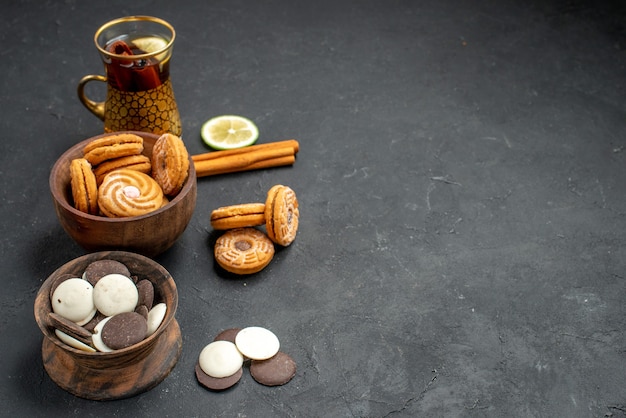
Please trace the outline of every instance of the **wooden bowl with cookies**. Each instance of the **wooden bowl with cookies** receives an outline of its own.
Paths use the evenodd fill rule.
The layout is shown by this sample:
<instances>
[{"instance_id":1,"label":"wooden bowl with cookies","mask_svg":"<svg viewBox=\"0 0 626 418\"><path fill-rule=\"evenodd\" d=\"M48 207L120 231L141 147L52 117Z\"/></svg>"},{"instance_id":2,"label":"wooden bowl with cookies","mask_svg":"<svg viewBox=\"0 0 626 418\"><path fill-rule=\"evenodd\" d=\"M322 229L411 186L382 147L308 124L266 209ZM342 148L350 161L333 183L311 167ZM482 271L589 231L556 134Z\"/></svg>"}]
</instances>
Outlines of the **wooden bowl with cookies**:
<instances>
[{"instance_id":1,"label":"wooden bowl with cookies","mask_svg":"<svg viewBox=\"0 0 626 418\"><path fill-rule=\"evenodd\" d=\"M119 251L104 251L85 255L70 261L60 267L47 278L38 291L34 305L35 320L43 334L42 353L44 368L52 380L63 389L79 397L95 400L109 400L126 398L149 390L166 378L179 359L182 347L181 330L175 318L178 302L177 286L168 271L150 258L134 253ZM116 294L114 302L106 296L111 294ZM88 313L82 320L81 309Z\"/></svg>"},{"instance_id":2,"label":"wooden bowl with cookies","mask_svg":"<svg viewBox=\"0 0 626 418\"><path fill-rule=\"evenodd\" d=\"M80 245L88 251L119 250L135 252L152 258L170 248L184 232L193 214L196 202L197 188L195 167L181 139L170 134L160 135L142 132L116 132L99 135L85 140L71 147L56 161L50 173L49 182L55 210L63 229Z\"/></svg>"}]
</instances>

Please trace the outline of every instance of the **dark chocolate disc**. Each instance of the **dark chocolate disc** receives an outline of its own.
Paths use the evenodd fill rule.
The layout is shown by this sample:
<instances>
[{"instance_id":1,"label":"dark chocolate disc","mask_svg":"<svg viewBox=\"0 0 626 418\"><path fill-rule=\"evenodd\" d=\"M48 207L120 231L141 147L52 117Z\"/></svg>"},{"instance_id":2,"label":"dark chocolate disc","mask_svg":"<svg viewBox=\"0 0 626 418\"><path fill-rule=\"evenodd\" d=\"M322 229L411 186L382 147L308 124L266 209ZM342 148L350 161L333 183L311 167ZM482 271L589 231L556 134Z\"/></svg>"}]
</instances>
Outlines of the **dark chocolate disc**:
<instances>
[{"instance_id":1,"label":"dark chocolate disc","mask_svg":"<svg viewBox=\"0 0 626 418\"><path fill-rule=\"evenodd\" d=\"M276 386L283 385L290 381L295 376L296 370L296 363L290 356L280 351L274 356L265 360L252 360L250 366L250 373L255 380L259 383L268 386Z\"/></svg>"},{"instance_id":2,"label":"dark chocolate disc","mask_svg":"<svg viewBox=\"0 0 626 418\"><path fill-rule=\"evenodd\" d=\"M195 369L197 379L200 384L210 390L219 391L227 389L233 386L238 383L241 378L243 374L243 368L241 368L234 374L230 376L222 378L217 378L207 375L202 369L197 362Z\"/></svg>"},{"instance_id":3,"label":"dark chocolate disc","mask_svg":"<svg viewBox=\"0 0 626 418\"><path fill-rule=\"evenodd\" d=\"M147 307L144 305L138 305L134 311L142 315L147 321L149 311Z\"/></svg>"},{"instance_id":4,"label":"dark chocolate disc","mask_svg":"<svg viewBox=\"0 0 626 418\"><path fill-rule=\"evenodd\" d=\"M228 341L234 343L235 343L235 338L237 334L241 329L242 328L232 328L221 331L214 339L214 341Z\"/></svg>"},{"instance_id":5,"label":"dark chocolate disc","mask_svg":"<svg viewBox=\"0 0 626 418\"><path fill-rule=\"evenodd\" d=\"M147 336L147 321L141 314L134 312L125 312L113 316L103 327L101 336L102 340L106 346L112 349L120 349L128 347L141 341Z\"/></svg>"},{"instance_id":6,"label":"dark chocolate disc","mask_svg":"<svg viewBox=\"0 0 626 418\"><path fill-rule=\"evenodd\" d=\"M154 299L154 285L148 279L144 279L137 282L136 286L138 291L138 305L145 305L149 311L152 308Z\"/></svg>"},{"instance_id":7,"label":"dark chocolate disc","mask_svg":"<svg viewBox=\"0 0 626 418\"><path fill-rule=\"evenodd\" d=\"M100 278L106 275L115 273L130 277L130 273L127 267L121 262L114 260L104 259L106 260L98 260L89 264L86 269L83 277L94 286Z\"/></svg>"}]
</instances>

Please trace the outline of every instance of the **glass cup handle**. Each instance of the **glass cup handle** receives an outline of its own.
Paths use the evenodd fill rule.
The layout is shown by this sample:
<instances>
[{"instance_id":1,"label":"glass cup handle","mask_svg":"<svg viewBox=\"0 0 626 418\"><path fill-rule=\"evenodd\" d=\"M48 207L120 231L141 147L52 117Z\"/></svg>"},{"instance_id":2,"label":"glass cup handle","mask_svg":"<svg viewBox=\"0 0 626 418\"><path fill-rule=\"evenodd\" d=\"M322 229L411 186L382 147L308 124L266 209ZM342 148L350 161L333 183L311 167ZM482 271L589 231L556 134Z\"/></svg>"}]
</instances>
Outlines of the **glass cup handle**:
<instances>
[{"instance_id":1,"label":"glass cup handle","mask_svg":"<svg viewBox=\"0 0 626 418\"><path fill-rule=\"evenodd\" d=\"M102 120L104 120L105 108L105 102L97 102L90 99L86 96L84 90L87 83L91 81L95 81L106 82L107 80L105 76L99 75L86 75L79 81L77 90L78 96L82 104L90 111L95 115Z\"/></svg>"}]
</instances>

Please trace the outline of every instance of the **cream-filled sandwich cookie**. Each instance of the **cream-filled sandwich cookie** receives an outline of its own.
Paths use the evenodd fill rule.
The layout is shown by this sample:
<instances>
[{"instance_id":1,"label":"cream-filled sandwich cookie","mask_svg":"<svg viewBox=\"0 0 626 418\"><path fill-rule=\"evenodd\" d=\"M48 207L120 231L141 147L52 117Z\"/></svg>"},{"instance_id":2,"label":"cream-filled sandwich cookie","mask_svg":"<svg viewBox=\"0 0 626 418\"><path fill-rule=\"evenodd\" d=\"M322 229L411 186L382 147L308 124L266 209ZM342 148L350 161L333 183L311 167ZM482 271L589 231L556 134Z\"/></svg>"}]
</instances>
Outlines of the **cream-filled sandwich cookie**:
<instances>
[{"instance_id":1,"label":"cream-filled sandwich cookie","mask_svg":"<svg viewBox=\"0 0 626 418\"><path fill-rule=\"evenodd\" d=\"M290 245L295 239L299 224L299 204L295 193L291 188L281 185L275 185L268 191L265 205L266 231L270 239L277 244L284 246Z\"/></svg>"},{"instance_id":2,"label":"cream-filled sandwich cookie","mask_svg":"<svg viewBox=\"0 0 626 418\"><path fill-rule=\"evenodd\" d=\"M92 141L84 147L83 151L85 159L95 166L107 160L118 158L130 155L136 155L141 153L144 149L143 142L143 138L137 135L128 133L121 133L119 134L106 136Z\"/></svg>"}]
</instances>

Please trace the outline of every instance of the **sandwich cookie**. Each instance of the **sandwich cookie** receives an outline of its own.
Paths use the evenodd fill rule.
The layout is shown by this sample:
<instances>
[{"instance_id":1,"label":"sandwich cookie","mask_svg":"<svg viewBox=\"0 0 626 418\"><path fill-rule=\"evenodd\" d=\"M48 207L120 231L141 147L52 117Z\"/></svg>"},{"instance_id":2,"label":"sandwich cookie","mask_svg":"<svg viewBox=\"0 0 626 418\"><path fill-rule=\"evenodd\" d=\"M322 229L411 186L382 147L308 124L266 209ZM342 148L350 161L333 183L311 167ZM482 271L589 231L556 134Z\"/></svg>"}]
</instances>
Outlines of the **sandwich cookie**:
<instances>
[{"instance_id":1,"label":"sandwich cookie","mask_svg":"<svg viewBox=\"0 0 626 418\"><path fill-rule=\"evenodd\" d=\"M70 179L72 195L75 208L83 212L94 215L98 213L97 199L98 193L96 178L92 170L92 166L85 158L79 158L71 161L70 166Z\"/></svg>"},{"instance_id":2,"label":"sandwich cookie","mask_svg":"<svg viewBox=\"0 0 626 418\"><path fill-rule=\"evenodd\" d=\"M84 158L94 166L98 165L104 161L131 155L140 155L144 148L143 143L143 138L135 134L123 133L121 134L111 135L96 139L85 146L83 150Z\"/></svg>"},{"instance_id":3,"label":"sandwich cookie","mask_svg":"<svg viewBox=\"0 0 626 418\"><path fill-rule=\"evenodd\" d=\"M210 218L211 226L217 230L225 230L237 228L250 227L262 225L265 223L265 204L261 203L245 203L247 204L232 205L218 208L212 211Z\"/></svg>"},{"instance_id":4,"label":"sandwich cookie","mask_svg":"<svg viewBox=\"0 0 626 418\"><path fill-rule=\"evenodd\" d=\"M291 188L281 185L275 185L268 191L265 206L265 211L266 229L268 237L275 243L284 246L290 245L295 239L299 223L299 207L297 198L295 193Z\"/></svg>"},{"instance_id":5,"label":"sandwich cookie","mask_svg":"<svg viewBox=\"0 0 626 418\"><path fill-rule=\"evenodd\" d=\"M142 154L132 155L117 158L105 161L96 166L93 171L96 177L97 184L100 185L107 174L114 170L123 168L138 171L147 174L151 174L151 162L150 158Z\"/></svg>"},{"instance_id":6,"label":"sandwich cookie","mask_svg":"<svg viewBox=\"0 0 626 418\"><path fill-rule=\"evenodd\" d=\"M153 148L152 159L152 176L162 188L164 194L170 196L174 196L181 190L189 172L189 157L188 152L181 138L170 133L166 133L159 137Z\"/></svg>"}]
</instances>

